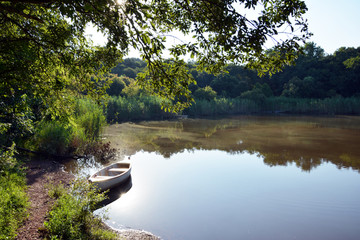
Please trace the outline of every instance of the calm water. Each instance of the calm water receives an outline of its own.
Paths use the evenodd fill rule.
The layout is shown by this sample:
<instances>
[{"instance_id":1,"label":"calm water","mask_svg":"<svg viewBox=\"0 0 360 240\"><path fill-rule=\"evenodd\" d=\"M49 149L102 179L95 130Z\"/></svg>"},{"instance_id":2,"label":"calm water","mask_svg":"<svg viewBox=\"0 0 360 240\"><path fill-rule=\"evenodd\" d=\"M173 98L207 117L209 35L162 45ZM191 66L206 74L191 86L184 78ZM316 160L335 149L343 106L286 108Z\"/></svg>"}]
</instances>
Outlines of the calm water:
<instances>
[{"instance_id":1,"label":"calm water","mask_svg":"<svg viewBox=\"0 0 360 240\"><path fill-rule=\"evenodd\" d=\"M119 159L130 156L133 162L132 178L127 183L111 192L107 207L112 227L143 229L168 240L187 239L360 239L360 117L339 117L333 118L311 117L246 117L245 116L212 120L190 119L179 121L151 122L115 125L108 127L104 135L119 151ZM82 164L80 171L96 171Z\"/></svg>"}]
</instances>

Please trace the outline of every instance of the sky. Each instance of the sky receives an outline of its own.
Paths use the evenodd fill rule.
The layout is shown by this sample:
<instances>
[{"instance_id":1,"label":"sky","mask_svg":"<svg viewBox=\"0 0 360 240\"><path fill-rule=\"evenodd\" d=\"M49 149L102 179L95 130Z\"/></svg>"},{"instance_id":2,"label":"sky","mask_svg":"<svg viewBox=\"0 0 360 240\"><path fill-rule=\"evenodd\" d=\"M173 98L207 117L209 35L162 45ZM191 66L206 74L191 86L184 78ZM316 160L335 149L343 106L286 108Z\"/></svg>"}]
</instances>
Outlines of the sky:
<instances>
[{"instance_id":1,"label":"sky","mask_svg":"<svg viewBox=\"0 0 360 240\"><path fill-rule=\"evenodd\" d=\"M310 31L314 34L311 39L311 40L324 49L326 53L333 54L339 47L360 47L360 0L305 0L308 10L305 16L308 20Z\"/></svg>"},{"instance_id":2,"label":"sky","mask_svg":"<svg viewBox=\"0 0 360 240\"><path fill-rule=\"evenodd\" d=\"M304 17L308 19L309 29L313 34L310 41L315 42L319 46L324 49L327 54L332 54L341 47L360 47L360 0L304 0L308 8L308 10ZM95 44L104 42L104 38L95 33L95 29L92 29L87 32L94 35L93 40ZM139 53L135 52L131 52L133 56L139 57Z\"/></svg>"}]
</instances>

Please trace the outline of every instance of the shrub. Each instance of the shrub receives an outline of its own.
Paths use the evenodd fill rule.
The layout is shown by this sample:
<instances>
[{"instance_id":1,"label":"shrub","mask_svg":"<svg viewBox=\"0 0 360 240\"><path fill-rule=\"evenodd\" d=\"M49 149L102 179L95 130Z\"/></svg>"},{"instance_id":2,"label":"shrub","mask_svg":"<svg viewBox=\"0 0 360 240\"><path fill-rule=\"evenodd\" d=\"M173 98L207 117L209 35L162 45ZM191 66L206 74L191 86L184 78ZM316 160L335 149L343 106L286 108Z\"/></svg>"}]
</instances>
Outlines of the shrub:
<instances>
[{"instance_id":1,"label":"shrub","mask_svg":"<svg viewBox=\"0 0 360 240\"><path fill-rule=\"evenodd\" d=\"M243 93L242 93L240 97L246 99L252 100L256 102L257 103L261 104L265 101L266 97L262 90L258 88L254 88L254 89L247 91Z\"/></svg>"},{"instance_id":2,"label":"shrub","mask_svg":"<svg viewBox=\"0 0 360 240\"><path fill-rule=\"evenodd\" d=\"M113 80L113 81L110 86L106 91L110 96L119 96L126 85L124 81L120 78L119 77L115 77Z\"/></svg>"},{"instance_id":3,"label":"shrub","mask_svg":"<svg viewBox=\"0 0 360 240\"><path fill-rule=\"evenodd\" d=\"M57 190L51 190L51 195L54 196L54 191L58 197L54 206L49 213L49 219L44 224L47 234L50 239L89 239L96 240L115 239L117 234L105 229L101 221L106 217L98 215L94 215L93 212L98 207L99 203L105 199L105 193L98 193L96 189L84 179L79 179L74 181L67 193L63 187L56 187Z\"/></svg>"},{"instance_id":4,"label":"shrub","mask_svg":"<svg viewBox=\"0 0 360 240\"><path fill-rule=\"evenodd\" d=\"M69 144L71 140L72 134L72 130L71 126L65 124L58 121L51 122L47 122L43 121L38 125L37 130L35 137L35 145L38 150L48 153L56 155L62 155L68 152L69 148Z\"/></svg>"},{"instance_id":5,"label":"shrub","mask_svg":"<svg viewBox=\"0 0 360 240\"><path fill-rule=\"evenodd\" d=\"M197 89L194 93L194 97L198 99L204 99L210 101L210 100L214 100L217 94L210 86L205 86L207 87Z\"/></svg>"}]
</instances>

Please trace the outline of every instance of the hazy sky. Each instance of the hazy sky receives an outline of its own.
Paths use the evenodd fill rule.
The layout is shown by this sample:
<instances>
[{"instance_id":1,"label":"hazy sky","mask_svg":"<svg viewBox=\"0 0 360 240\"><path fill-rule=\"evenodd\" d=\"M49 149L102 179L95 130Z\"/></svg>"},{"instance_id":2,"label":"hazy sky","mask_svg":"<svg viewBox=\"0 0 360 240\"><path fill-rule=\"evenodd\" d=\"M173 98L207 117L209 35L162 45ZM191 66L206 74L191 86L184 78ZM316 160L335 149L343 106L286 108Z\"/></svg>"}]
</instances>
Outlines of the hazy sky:
<instances>
[{"instance_id":1,"label":"hazy sky","mask_svg":"<svg viewBox=\"0 0 360 240\"><path fill-rule=\"evenodd\" d=\"M360 47L360 0L304 0L308 8L308 11L304 17L308 19L310 32L314 34L310 40L314 42L325 50L326 53L331 54L340 47ZM94 36L94 43L99 44L103 43L104 39L99 36L93 28L87 33L92 33ZM132 52L132 55L136 55L138 58L138 53Z\"/></svg>"},{"instance_id":2,"label":"hazy sky","mask_svg":"<svg viewBox=\"0 0 360 240\"><path fill-rule=\"evenodd\" d=\"M308 19L310 31L314 34L311 39L311 40L324 49L326 53L332 54L337 49L341 47L360 47L360 0L304 0L309 10L305 16Z\"/></svg>"}]
</instances>

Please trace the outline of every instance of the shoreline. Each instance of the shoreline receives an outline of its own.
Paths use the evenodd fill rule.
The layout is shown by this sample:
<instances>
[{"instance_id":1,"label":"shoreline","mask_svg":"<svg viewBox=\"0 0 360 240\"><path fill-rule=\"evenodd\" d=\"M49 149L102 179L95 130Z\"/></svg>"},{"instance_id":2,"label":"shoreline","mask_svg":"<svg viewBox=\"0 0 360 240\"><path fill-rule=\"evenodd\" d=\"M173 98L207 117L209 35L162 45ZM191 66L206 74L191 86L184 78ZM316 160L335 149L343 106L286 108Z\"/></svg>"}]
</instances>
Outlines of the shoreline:
<instances>
[{"instance_id":1,"label":"shoreline","mask_svg":"<svg viewBox=\"0 0 360 240\"><path fill-rule=\"evenodd\" d=\"M30 206L28 210L28 217L17 231L17 235L16 240L25 240L29 239L38 240L43 240L44 222L46 221L47 215L54 203L54 200L49 197L48 192L47 185L52 184L57 184L61 183L67 185L76 177L72 174L67 172L63 169L63 165L58 161L51 159L44 159L34 158L24 163L26 169L27 193L29 198ZM162 239L149 232L143 230L127 229L122 230L113 228L104 223L106 227L117 233L119 239L134 240L159 240Z\"/></svg>"}]
</instances>

